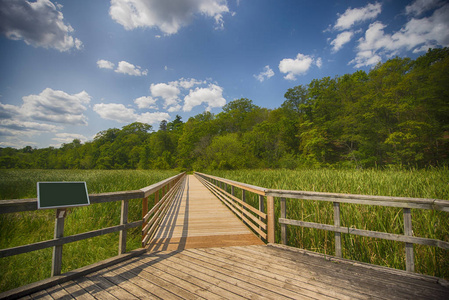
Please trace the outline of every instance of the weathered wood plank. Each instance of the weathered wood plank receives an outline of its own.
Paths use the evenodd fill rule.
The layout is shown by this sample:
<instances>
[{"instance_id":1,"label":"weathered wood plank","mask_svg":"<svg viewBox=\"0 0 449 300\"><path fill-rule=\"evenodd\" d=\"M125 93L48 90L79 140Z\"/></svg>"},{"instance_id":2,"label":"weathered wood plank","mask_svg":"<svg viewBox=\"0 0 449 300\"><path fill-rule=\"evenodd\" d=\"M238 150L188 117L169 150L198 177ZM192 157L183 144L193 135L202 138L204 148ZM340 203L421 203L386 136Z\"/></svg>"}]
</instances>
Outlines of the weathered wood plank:
<instances>
[{"instance_id":1,"label":"weathered wood plank","mask_svg":"<svg viewBox=\"0 0 449 300\"><path fill-rule=\"evenodd\" d=\"M449 249L449 242L446 242L438 240L418 237L395 234L373 231L352 228L344 227L339 227L332 225L294 220L289 219L279 218L279 223L298 226L325 230L337 232L357 235L375 238L379 238L388 240L425 245L439 247L443 249Z\"/></svg>"},{"instance_id":2,"label":"weathered wood plank","mask_svg":"<svg viewBox=\"0 0 449 300\"><path fill-rule=\"evenodd\" d=\"M79 285L76 282L72 281L67 281L69 282L61 283L60 285L64 290L74 298L76 299L87 300L91 300L96 298L91 295Z\"/></svg>"},{"instance_id":3,"label":"weathered wood plank","mask_svg":"<svg viewBox=\"0 0 449 300\"><path fill-rule=\"evenodd\" d=\"M118 299L110 293L105 290L86 277L82 277L77 279L76 280L77 284L96 299L105 300L114 299Z\"/></svg>"},{"instance_id":4,"label":"weathered wood plank","mask_svg":"<svg viewBox=\"0 0 449 300\"><path fill-rule=\"evenodd\" d=\"M101 229L83 233L64 237L46 241L10 248L4 249L0 249L0 258L29 252L33 251L66 244L89 238L107 234L130 228L138 227L142 225L142 220L133 222L122 225L119 225Z\"/></svg>"}]
</instances>

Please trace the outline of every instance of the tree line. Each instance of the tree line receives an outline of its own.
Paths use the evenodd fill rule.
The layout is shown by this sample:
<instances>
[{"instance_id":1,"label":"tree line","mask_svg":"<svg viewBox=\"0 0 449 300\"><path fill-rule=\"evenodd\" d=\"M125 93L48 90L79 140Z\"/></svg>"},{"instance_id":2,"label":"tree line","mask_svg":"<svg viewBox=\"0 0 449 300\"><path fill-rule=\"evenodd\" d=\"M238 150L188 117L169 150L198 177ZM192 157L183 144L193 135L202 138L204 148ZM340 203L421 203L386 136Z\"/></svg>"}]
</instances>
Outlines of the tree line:
<instances>
[{"instance_id":1,"label":"tree line","mask_svg":"<svg viewBox=\"0 0 449 300\"><path fill-rule=\"evenodd\" d=\"M51 147L39 149L28 146L22 149L0 148L0 168L101 169L173 169L192 170L255 168L289 168L321 166L333 166L361 168L394 165L424 167L430 165L448 165L449 158L449 48L432 49L415 60L396 57L378 65L368 72L360 71L340 76L315 79L306 85L298 85L287 90L283 104L277 109L262 108L245 98L235 100L223 106L222 112L215 114L205 112L190 118L185 123L178 115L173 122L162 121L156 131L151 125L137 122L125 126L120 129L114 128L99 132L93 140L83 144L77 139L58 148Z\"/></svg>"}]
</instances>

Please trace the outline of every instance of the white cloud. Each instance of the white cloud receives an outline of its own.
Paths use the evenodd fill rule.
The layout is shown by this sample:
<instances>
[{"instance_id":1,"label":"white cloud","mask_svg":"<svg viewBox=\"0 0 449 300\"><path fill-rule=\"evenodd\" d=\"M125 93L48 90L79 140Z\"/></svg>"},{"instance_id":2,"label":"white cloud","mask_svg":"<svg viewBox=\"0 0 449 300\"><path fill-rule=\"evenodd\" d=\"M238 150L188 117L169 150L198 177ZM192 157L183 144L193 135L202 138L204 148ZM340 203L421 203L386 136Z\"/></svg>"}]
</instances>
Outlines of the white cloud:
<instances>
[{"instance_id":1,"label":"white cloud","mask_svg":"<svg viewBox=\"0 0 449 300\"><path fill-rule=\"evenodd\" d=\"M445 47L449 46L449 4L447 4L436 10L430 17L426 17L419 19L413 18L409 21L398 31L391 34L384 33L386 26L380 22L376 22L371 24L363 37L359 41L357 48L358 52L356 56L350 63L356 68L373 65L380 61L382 56L390 57L398 54L401 49L415 52L424 51L431 47L441 46Z\"/></svg>"},{"instance_id":2,"label":"white cloud","mask_svg":"<svg viewBox=\"0 0 449 300\"><path fill-rule=\"evenodd\" d=\"M21 114L22 114L36 120L67 124L78 125L87 125L87 118L82 114L87 108L83 105L89 103L91 99L87 92L83 91L77 94L70 95L62 91L47 88L38 95L30 95L22 98L24 103L20 109Z\"/></svg>"},{"instance_id":3,"label":"white cloud","mask_svg":"<svg viewBox=\"0 0 449 300\"><path fill-rule=\"evenodd\" d=\"M286 58L279 62L279 69L281 73L286 73L287 75L283 77L288 80L296 80L296 76L305 74L311 67L314 60L313 56L304 55L299 52L295 59Z\"/></svg>"},{"instance_id":4,"label":"white cloud","mask_svg":"<svg viewBox=\"0 0 449 300\"><path fill-rule=\"evenodd\" d=\"M223 90L220 86L213 84L209 84L208 88L202 88L198 87L194 90L190 90L190 93L184 98L184 102L183 111L191 111L195 107L200 105L204 103L208 105L206 109L208 111L214 107L221 107L226 104L226 100L222 97Z\"/></svg>"},{"instance_id":5,"label":"white cloud","mask_svg":"<svg viewBox=\"0 0 449 300\"><path fill-rule=\"evenodd\" d=\"M165 83L151 84L150 89L151 93L153 97L160 97L164 99L164 108L166 108L170 106L175 106L178 104L180 91L178 87L177 86L177 82L171 82L168 84Z\"/></svg>"},{"instance_id":6,"label":"white cloud","mask_svg":"<svg viewBox=\"0 0 449 300\"><path fill-rule=\"evenodd\" d=\"M262 82L266 79L272 78L271 77L275 74L273 70L268 65L266 66L265 66L263 71L257 75L253 75L255 78L261 82Z\"/></svg>"},{"instance_id":7,"label":"white cloud","mask_svg":"<svg viewBox=\"0 0 449 300\"><path fill-rule=\"evenodd\" d=\"M136 66L128 62L124 61L120 61L116 70L114 72L121 73L133 76L145 76L148 74L148 70L142 70L140 66Z\"/></svg>"},{"instance_id":8,"label":"white cloud","mask_svg":"<svg viewBox=\"0 0 449 300\"><path fill-rule=\"evenodd\" d=\"M31 120L65 124L78 125L87 125L87 117L83 114L86 109L85 104L89 103L91 99L87 92L83 91L77 94L73 94L71 95L62 91L47 88L38 95L30 95L22 97L23 103L21 106L0 104L0 117L18 122L25 122ZM50 125L40 124L45 127Z\"/></svg>"},{"instance_id":9,"label":"white cloud","mask_svg":"<svg viewBox=\"0 0 449 300\"><path fill-rule=\"evenodd\" d=\"M206 81L201 81L191 78L192 79L188 79L182 78L177 81L171 82L169 83L172 84L175 86L180 87L184 89L189 89L196 85L206 84Z\"/></svg>"},{"instance_id":10,"label":"white cloud","mask_svg":"<svg viewBox=\"0 0 449 300\"><path fill-rule=\"evenodd\" d=\"M105 60L98 60L97 63L98 68L107 69L113 69L115 66L115 64L109 61Z\"/></svg>"},{"instance_id":11,"label":"white cloud","mask_svg":"<svg viewBox=\"0 0 449 300\"><path fill-rule=\"evenodd\" d=\"M413 15L418 16L427 11L437 7L444 3L442 2L444 1L436 0L416 0L411 4L406 6L405 10L407 15Z\"/></svg>"},{"instance_id":12,"label":"white cloud","mask_svg":"<svg viewBox=\"0 0 449 300\"><path fill-rule=\"evenodd\" d=\"M2 119L0 122L0 135L5 136L10 136L23 135L32 136L41 132L54 132L62 128L62 127L54 125L34 122L25 121L18 119Z\"/></svg>"},{"instance_id":13,"label":"white cloud","mask_svg":"<svg viewBox=\"0 0 449 300\"><path fill-rule=\"evenodd\" d=\"M168 35L177 33L180 28L189 24L194 16L198 14L215 19L216 28L223 28L223 15L230 12L225 0L172 0L168 1L152 0L111 0L111 5L109 13L113 20L122 25L128 30L147 27L157 27L164 33Z\"/></svg>"},{"instance_id":14,"label":"white cloud","mask_svg":"<svg viewBox=\"0 0 449 300\"><path fill-rule=\"evenodd\" d=\"M88 140L84 135L71 133L56 133L54 138L51 139L61 144L66 143L72 143L74 139L78 139L82 142L86 142Z\"/></svg>"},{"instance_id":15,"label":"white cloud","mask_svg":"<svg viewBox=\"0 0 449 300\"><path fill-rule=\"evenodd\" d=\"M365 7L359 8L348 8L343 14L339 16L336 23L333 28L337 30L346 30L352 27L354 24L368 20L376 18L381 12L381 3L373 3L375 4L368 3Z\"/></svg>"},{"instance_id":16,"label":"white cloud","mask_svg":"<svg viewBox=\"0 0 449 300\"><path fill-rule=\"evenodd\" d=\"M134 103L137 104L138 108L141 109L147 108L150 109L157 109L156 102L157 100L149 96L142 96L144 97L140 97L134 100Z\"/></svg>"},{"instance_id":17,"label":"white cloud","mask_svg":"<svg viewBox=\"0 0 449 300\"><path fill-rule=\"evenodd\" d=\"M64 23L64 16L52 2L48 0L38 0L34 2L30 2L25 0L2 0L0 3L0 32L10 39L17 40L23 40L27 44L36 47L53 48L61 51L67 51L73 48L82 49L82 42L78 39L70 35L75 31L70 25Z\"/></svg>"},{"instance_id":18,"label":"white cloud","mask_svg":"<svg viewBox=\"0 0 449 300\"><path fill-rule=\"evenodd\" d=\"M94 104L93 110L100 115L100 117L104 119L116 121L122 123L143 122L143 123L154 124L159 122L163 120L168 120L170 117L168 113L160 112L136 114L134 110L135 109L127 108L122 104L111 103L105 104L106 103Z\"/></svg>"},{"instance_id":19,"label":"white cloud","mask_svg":"<svg viewBox=\"0 0 449 300\"><path fill-rule=\"evenodd\" d=\"M332 40L330 44L333 46L332 51L335 52L339 51L343 46L345 44L349 42L353 36L355 34L351 31L345 31L337 35L337 37L333 40Z\"/></svg>"},{"instance_id":20,"label":"white cloud","mask_svg":"<svg viewBox=\"0 0 449 300\"><path fill-rule=\"evenodd\" d=\"M320 57L315 60L315 65L319 68L323 67L322 66L322 60Z\"/></svg>"}]
</instances>

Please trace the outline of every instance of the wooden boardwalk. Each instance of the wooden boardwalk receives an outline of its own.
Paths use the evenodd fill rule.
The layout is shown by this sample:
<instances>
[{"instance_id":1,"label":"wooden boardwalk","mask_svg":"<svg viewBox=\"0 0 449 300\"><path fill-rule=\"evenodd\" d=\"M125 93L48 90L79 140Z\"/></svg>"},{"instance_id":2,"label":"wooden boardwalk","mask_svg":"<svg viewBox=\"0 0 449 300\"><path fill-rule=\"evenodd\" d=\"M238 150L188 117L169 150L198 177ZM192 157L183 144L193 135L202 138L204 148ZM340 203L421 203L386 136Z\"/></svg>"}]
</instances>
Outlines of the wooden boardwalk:
<instances>
[{"instance_id":1,"label":"wooden boardwalk","mask_svg":"<svg viewBox=\"0 0 449 300\"><path fill-rule=\"evenodd\" d=\"M78 278L42 290L27 296L22 299L225 299L449 299L449 287L440 284L436 278L334 258L331 260L323 255L303 250L279 245L265 245L233 214L193 176L188 176L183 183L147 252L141 255Z\"/></svg>"},{"instance_id":2,"label":"wooden boardwalk","mask_svg":"<svg viewBox=\"0 0 449 300\"><path fill-rule=\"evenodd\" d=\"M232 247L189 249L178 251L159 251L145 254L81 278L67 282L28 296L28 299L111 299L275 299L449 299L449 289L438 284L420 279L415 275L407 276L400 272L371 269L364 266L333 262L325 259L271 246L237 246Z\"/></svg>"},{"instance_id":3,"label":"wooden boardwalk","mask_svg":"<svg viewBox=\"0 0 449 300\"><path fill-rule=\"evenodd\" d=\"M192 175L188 175L185 180L180 191L174 200L168 212L155 235L153 241L149 246L149 251L174 250L179 250L191 248L210 247L217 247L243 245L260 245L265 244L259 239L224 205L197 179Z\"/></svg>"}]
</instances>

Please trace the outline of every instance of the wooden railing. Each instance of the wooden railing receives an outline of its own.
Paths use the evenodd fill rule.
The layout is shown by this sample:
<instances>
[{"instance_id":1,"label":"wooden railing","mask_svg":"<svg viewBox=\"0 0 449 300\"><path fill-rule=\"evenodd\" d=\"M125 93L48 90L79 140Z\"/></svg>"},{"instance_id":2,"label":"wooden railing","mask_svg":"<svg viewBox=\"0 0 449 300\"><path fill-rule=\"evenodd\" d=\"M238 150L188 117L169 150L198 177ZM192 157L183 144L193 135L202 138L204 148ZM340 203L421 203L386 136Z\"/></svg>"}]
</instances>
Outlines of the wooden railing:
<instances>
[{"instance_id":1,"label":"wooden railing","mask_svg":"<svg viewBox=\"0 0 449 300\"><path fill-rule=\"evenodd\" d=\"M269 243L275 243L275 201L280 201L280 215L277 220L281 227L281 244L287 244L287 233L286 226L288 225L327 230L335 233L335 256L342 257L341 233L391 240L405 243L406 261L406 271L415 272L413 245L417 244L433 246L449 250L449 242L440 240L413 236L411 209L425 209L449 212L449 200L414 198L394 197L328 193L297 191L268 189L200 173L195 173L216 195L220 194L219 198L224 202L234 202L233 207L240 212L233 211L238 215L242 212L242 218L246 224L251 222L247 219L243 219L243 214L247 215L248 206L245 201L245 191L254 193L259 196L259 210L258 214L266 224L266 235L261 235ZM402 208L404 221L404 234L398 234L358 229L351 227L344 227L340 225L340 203L347 203L367 205L384 206ZM290 219L286 218L286 198L333 202L334 224L323 224ZM235 187L242 189L242 200L233 196ZM264 196L267 204L266 215L264 213ZM260 233L253 224L252 228L255 232ZM248 209L255 213L254 206ZM231 186L231 193L226 192ZM241 207L237 208L240 203Z\"/></svg>"},{"instance_id":2,"label":"wooden railing","mask_svg":"<svg viewBox=\"0 0 449 300\"><path fill-rule=\"evenodd\" d=\"M89 194L90 203L95 204L118 201L121 201L121 208L120 225L105 228L69 236L64 236L64 218L61 218L61 210L56 208L56 217L55 224L54 239L5 249L0 249L0 258L16 255L33 251L53 247L52 266L51 276L61 275L62 255L62 245L119 231L119 239L118 256L126 252L127 236L127 229L138 227L143 225L145 221L141 220L128 223L128 206L129 200L142 198L143 208L143 214L147 216L148 206L148 197L154 193L157 200L160 194L163 199L167 199L169 195L174 194L179 187L179 183L186 173L182 173L144 188L137 190L96 194ZM31 199L7 200L0 200L0 214L38 210L37 199ZM143 236L143 241L146 237L147 236ZM159 212L159 216L163 215Z\"/></svg>"}]
</instances>

